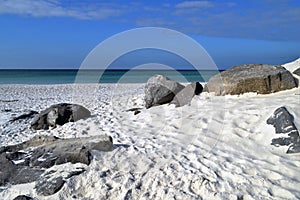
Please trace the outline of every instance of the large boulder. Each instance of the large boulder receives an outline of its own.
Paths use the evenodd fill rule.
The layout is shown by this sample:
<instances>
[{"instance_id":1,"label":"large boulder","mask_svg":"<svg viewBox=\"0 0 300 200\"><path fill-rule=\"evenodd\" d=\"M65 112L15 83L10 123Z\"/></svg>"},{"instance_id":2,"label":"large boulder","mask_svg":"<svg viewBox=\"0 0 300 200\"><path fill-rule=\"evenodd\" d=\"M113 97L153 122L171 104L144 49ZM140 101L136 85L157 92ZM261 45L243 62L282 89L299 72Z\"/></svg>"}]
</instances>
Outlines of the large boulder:
<instances>
[{"instance_id":1,"label":"large boulder","mask_svg":"<svg viewBox=\"0 0 300 200\"><path fill-rule=\"evenodd\" d=\"M36 181L44 172L46 168L49 168L55 165L63 164L69 162L74 164L77 163L90 164L91 158L91 150L110 151L113 149L113 142L111 136L102 135L90 137L80 138L61 139L53 136L45 136L35 136L30 140L16 145L1 147L0 150L0 186L3 186L7 184L18 184ZM61 183L56 180L53 183L53 189L51 185L50 191L55 191Z\"/></svg>"},{"instance_id":2,"label":"large boulder","mask_svg":"<svg viewBox=\"0 0 300 200\"><path fill-rule=\"evenodd\" d=\"M195 95L199 95L202 91L203 90L203 86L198 82L195 82L188 84L186 87L176 94L174 98L171 103L171 104L175 104L176 107L180 107L185 105L190 104L190 103L192 99Z\"/></svg>"},{"instance_id":3,"label":"large boulder","mask_svg":"<svg viewBox=\"0 0 300 200\"><path fill-rule=\"evenodd\" d=\"M214 76L209 80L206 86L206 90L209 92L213 92L217 95L224 95L228 94L235 95L241 94L249 92L255 92L259 94L266 94L280 91L297 87L296 81L290 72L281 66L276 66L260 64L246 64L233 67Z\"/></svg>"},{"instance_id":4,"label":"large boulder","mask_svg":"<svg viewBox=\"0 0 300 200\"><path fill-rule=\"evenodd\" d=\"M60 104L53 105L50 107L40 112L40 114L35 118L31 124L31 128L32 128L36 130L43 129L49 129L49 127L55 128L57 124L58 125L62 125L69 122L74 122L78 120L86 118L91 116L91 112L87 109L81 105L64 103L60 103Z\"/></svg>"},{"instance_id":5,"label":"large boulder","mask_svg":"<svg viewBox=\"0 0 300 200\"><path fill-rule=\"evenodd\" d=\"M300 151L300 140L299 133L293 121L294 119L293 117L288 111L285 107L280 107L274 111L273 115L267 119L267 124L273 125L275 129L275 133L279 135L280 136L273 139L271 144L275 146L289 146L287 153L299 153Z\"/></svg>"},{"instance_id":6,"label":"large boulder","mask_svg":"<svg viewBox=\"0 0 300 200\"><path fill-rule=\"evenodd\" d=\"M90 164L90 150L108 151L112 150L113 146L113 142L111 136L102 135L90 137L78 138L61 139L53 136L41 135L43 136L35 136L30 140L16 145L4 147L0 148L0 153L6 153L6 158L15 163L30 166L36 166L45 168L49 168L55 164L60 164L68 162L75 163L79 163ZM25 153L22 151L26 150Z\"/></svg>"},{"instance_id":7,"label":"large boulder","mask_svg":"<svg viewBox=\"0 0 300 200\"><path fill-rule=\"evenodd\" d=\"M150 77L145 86L145 106L146 108L150 108L150 107L167 103L170 103L173 99L176 94L184 88L184 86L179 83L175 81L170 80L169 78L162 75L156 75L154 76Z\"/></svg>"}]
</instances>

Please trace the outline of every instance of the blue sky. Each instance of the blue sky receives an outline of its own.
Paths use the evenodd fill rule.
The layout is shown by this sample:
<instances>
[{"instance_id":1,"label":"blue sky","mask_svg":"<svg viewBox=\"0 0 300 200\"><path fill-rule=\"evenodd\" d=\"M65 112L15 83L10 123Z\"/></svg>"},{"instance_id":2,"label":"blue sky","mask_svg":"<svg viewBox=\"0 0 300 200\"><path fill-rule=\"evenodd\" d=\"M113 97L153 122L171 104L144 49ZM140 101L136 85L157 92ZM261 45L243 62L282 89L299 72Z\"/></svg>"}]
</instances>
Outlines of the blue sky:
<instances>
[{"instance_id":1,"label":"blue sky","mask_svg":"<svg viewBox=\"0 0 300 200\"><path fill-rule=\"evenodd\" d=\"M234 0L196 1L181 1L171 0L149 1L135 1L131 0L103 1L92 0L80 1L70 0L66 1L60 0L0 0L0 68L78 68L89 52L102 41L116 34L130 29L151 26L169 28L186 34L194 39L206 49L216 63L219 68L226 68L237 64L250 63L283 64L300 57L300 0L263 0L241 1ZM135 55L131 53L126 59L116 62L122 67L131 66L130 60L143 59L139 54ZM165 58L170 65L178 63L174 57L166 54ZM149 58L144 62L150 62ZM168 59L174 59L170 63Z\"/></svg>"}]
</instances>

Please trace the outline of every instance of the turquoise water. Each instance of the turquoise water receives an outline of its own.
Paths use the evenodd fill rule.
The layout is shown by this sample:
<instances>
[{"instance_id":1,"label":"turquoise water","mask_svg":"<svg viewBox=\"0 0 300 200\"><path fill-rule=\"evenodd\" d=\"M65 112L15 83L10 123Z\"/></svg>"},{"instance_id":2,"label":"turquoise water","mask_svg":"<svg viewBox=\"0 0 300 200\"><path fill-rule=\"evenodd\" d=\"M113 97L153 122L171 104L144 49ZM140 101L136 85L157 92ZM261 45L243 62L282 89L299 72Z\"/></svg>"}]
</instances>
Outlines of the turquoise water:
<instances>
[{"instance_id":1,"label":"turquoise water","mask_svg":"<svg viewBox=\"0 0 300 200\"><path fill-rule=\"evenodd\" d=\"M203 82L207 82L209 78L220 72L218 71L207 71L179 70L180 71L172 70L108 70L104 71L98 70L90 70L80 71L80 73L76 70L0 70L0 84L59 84L82 83L144 83L152 76L156 74L161 74L167 76L171 79L181 82L191 82L196 81Z\"/></svg>"}]
</instances>

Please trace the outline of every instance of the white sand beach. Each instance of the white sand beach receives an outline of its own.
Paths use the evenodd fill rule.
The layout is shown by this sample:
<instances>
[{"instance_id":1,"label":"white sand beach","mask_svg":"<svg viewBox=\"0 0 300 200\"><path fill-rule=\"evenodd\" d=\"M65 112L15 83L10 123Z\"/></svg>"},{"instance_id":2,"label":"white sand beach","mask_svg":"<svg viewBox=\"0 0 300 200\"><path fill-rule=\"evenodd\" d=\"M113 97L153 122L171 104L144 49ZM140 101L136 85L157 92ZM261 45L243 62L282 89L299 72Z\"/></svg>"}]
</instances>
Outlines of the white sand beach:
<instances>
[{"instance_id":1,"label":"white sand beach","mask_svg":"<svg viewBox=\"0 0 300 200\"><path fill-rule=\"evenodd\" d=\"M300 88L293 89L265 95L252 94L217 96L206 92L194 97L190 105L177 108L173 105L165 105L153 107L149 109L144 109L144 84L127 84L71 85L0 85L0 146L19 143L27 140L38 134L44 134L53 135L64 138L85 137L95 135L108 135L113 138L114 150L110 152L93 151L91 164L87 166L83 164L72 165L68 163L55 167L62 171L67 171L72 167L84 167L86 171L69 179L60 191L50 196L39 196L34 189L34 183L7 186L0 193L0 199L11 199L22 194L41 199L108 199L114 200L123 199L263 199L300 199L300 154L286 154L287 147L276 147L270 144L275 135L274 126L267 125L266 121L278 107L285 106L293 116L296 127L300 130ZM23 124L9 124L8 121L14 117L31 110L40 111L54 104L63 102L77 103L84 106L91 111L92 117L63 125L51 130L42 130L34 131L29 129L30 123ZM136 115L127 109L142 108L141 113Z\"/></svg>"}]
</instances>

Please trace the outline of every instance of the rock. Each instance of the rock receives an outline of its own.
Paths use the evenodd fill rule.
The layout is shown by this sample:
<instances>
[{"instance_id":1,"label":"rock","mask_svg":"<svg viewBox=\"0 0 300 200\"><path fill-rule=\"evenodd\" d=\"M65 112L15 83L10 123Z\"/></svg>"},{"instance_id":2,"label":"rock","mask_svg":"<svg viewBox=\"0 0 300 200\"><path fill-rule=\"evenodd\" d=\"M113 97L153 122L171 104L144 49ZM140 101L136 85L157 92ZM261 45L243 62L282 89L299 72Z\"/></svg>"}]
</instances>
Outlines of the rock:
<instances>
[{"instance_id":1,"label":"rock","mask_svg":"<svg viewBox=\"0 0 300 200\"><path fill-rule=\"evenodd\" d=\"M190 84L194 84L193 88L195 88L195 95L198 95L202 93L204 88L203 87L199 82L194 82Z\"/></svg>"},{"instance_id":2,"label":"rock","mask_svg":"<svg viewBox=\"0 0 300 200\"><path fill-rule=\"evenodd\" d=\"M52 106L48 108L43 111L35 118L31 124L31 128L36 129L34 130L47 129L50 127L56 127L56 125L62 125L69 122L74 122L91 116L91 115L90 111L82 106L75 104L62 103L60 104L52 105Z\"/></svg>"},{"instance_id":3,"label":"rock","mask_svg":"<svg viewBox=\"0 0 300 200\"><path fill-rule=\"evenodd\" d=\"M199 95L203 90L203 86L198 82L195 82L188 84L186 87L176 94L174 98L171 103L171 104L175 104L176 107L180 107L185 105L190 104L191 101L194 96L195 95Z\"/></svg>"},{"instance_id":4,"label":"rock","mask_svg":"<svg viewBox=\"0 0 300 200\"><path fill-rule=\"evenodd\" d=\"M59 191L63 186L66 181L73 176L78 175L84 172L86 167L87 166L85 166L81 164L73 164L67 163L63 166L59 165L55 166L48 170L39 177L35 184L35 188L38 195L42 195L44 196L51 195Z\"/></svg>"},{"instance_id":5,"label":"rock","mask_svg":"<svg viewBox=\"0 0 300 200\"><path fill-rule=\"evenodd\" d=\"M51 144L61 139L55 136L43 135L37 135L35 136L29 140L22 143L10 146L1 147L0 149L0 153L5 152L15 152L20 150L25 149L29 147L36 147L38 146Z\"/></svg>"},{"instance_id":6,"label":"rock","mask_svg":"<svg viewBox=\"0 0 300 200\"><path fill-rule=\"evenodd\" d=\"M90 150L108 151L112 150L113 146L113 142L111 136L95 136L93 137L79 138L61 139L56 137L50 136L35 136L30 140L26 142L16 145L5 148L8 150L13 151L12 154L18 153L17 151L29 148L36 147L36 148L25 153L21 154L17 158L17 160L24 160L25 163L29 162L29 166L36 166L46 168L48 168L56 164L60 164L68 162L75 163L79 163L90 164ZM12 160L17 157L8 154Z\"/></svg>"},{"instance_id":7,"label":"rock","mask_svg":"<svg viewBox=\"0 0 300 200\"><path fill-rule=\"evenodd\" d=\"M38 179L45 170L45 168L49 168L53 166L69 162L72 163L79 163L90 164L91 154L91 150L108 151L113 150L113 142L111 136L97 136L82 138L61 139L53 136L35 136L30 140L20 144L4 147L1 148L0 157L0 186L4 185L8 183L12 184L16 184L32 182Z\"/></svg>"},{"instance_id":8,"label":"rock","mask_svg":"<svg viewBox=\"0 0 300 200\"><path fill-rule=\"evenodd\" d=\"M30 161L31 166L38 166L44 168L49 168L53 166L53 165L57 165L69 162L73 163L83 163L88 165L90 162L90 149L86 148L84 144L79 141L62 141L64 142L59 142L52 144L39 147L32 151Z\"/></svg>"},{"instance_id":9,"label":"rock","mask_svg":"<svg viewBox=\"0 0 300 200\"><path fill-rule=\"evenodd\" d=\"M280 134L280 137L272 139L272 143L271 144L275 146L289 146L287 153L296 153L300 152L300 140L299 133L293 121L293 117L288 111L285 107L279 107L281 108L276 109L274 113L271 117L267 119L267 124L270 124L274 126L276 134Z\"/></svg>"},{"instance_id":10,"label":"rock","mask_svg":"<svg viewBox=\"0 0 300 200\"><path fill-rule=\"evenodd\" d=\"M136 115L140 113L141 113L142 108L132 108L125 111L130 112L134 112L134 115Z\"/></svg>"},{"instance_id":11,"label":"rock","mask_svg":"<svg viewBox=\"0 0 300 200\"><path fill-rule=\"evenodd\" d=\"M299 153L300 151L300 142L298 139L298 142L294 144L291 145L287 151L288 154L295 153Z\"/></svg>"},{"instance_id":12,"label":"rock","mask_svg":"<svg viewBox=\"0 0 300 200\"><path fill-rule=\"evenodd\" d=\"M296 81L290 72L281 66L275 66L259 64L246 64L233 67L214 76L209 80L207 84L207 88L208 92L215 92L215 95L225 95L229 94L234 95L242 94L248 92L255 92L259 94L266 94L280 91L297 87Z\"/></svg>"},{"instance_id":13,"label":"rock","mask_svg":"<svg viewBox=\"0 0 300 200\"><path fill-rule=\"evenodd\" d=\"M17 166L17 169L14 174L11 174L9 179L8 182L8 183L13 185L20 184L28 183L33 182L38 179L41 175L42 174L44 173L44 169L42 169L37 167L23 166Z\"/></svg>"},{"instance_id":14,"label":"rock","mask_svg":"<svg viewBox=\"0 0 300 200\"><path fill-rule=\"evenodd\" d=\"M35 186L36 191L38 195L42 195L46 196L51 195L55 193L60 190L63 186L65 182L61 176L57 177L51 178L53 177L47 177L47 176L38 180Z\"/></svg>"},{"instance_id":15,"label":"rock","mask_svg":"<svg viewBox=\"0 0 300 200\"><path fill-rule=\"evenodd\" d=\"M173 99L176 94L184 88L185 87L177 82L170 80L169 78L162 75L155 75L155 76L150 77L145 86L145 106L146 108L150 108L150 107L167 103L170 103Z\"/></svg>"},{"instance_id":16,"label":"rock","mask_svg":"<svg viewBox=\"0 0 300 200\"><path fill-rule=\"evenodd\" d=\"M293 70L293 74L295 74L299 76L300 76L300 68L296 69L294 72Z\"/></svg>"},{"instance_id":17,"label":"rock","mask_svg":"<svg viewBox=\"0 0 300 200\"><path fill-rule=\"evenodd\" d=\"M14 200L35 200L33 198L25 195L20 195L18 196L13 199Z\"/></svg>"},{"instance_id":18,"label":"rock","mask_svg":"<svg viewBox=\"0 0 300 200\"><path fill-rule=\"evenodd\" d=\"M0 154L0 167L1 165L0 172L0 186L4 186L8 183L15 185L16 184L21 184L35 181L44 171L44 170L38 168L25 166L20 166L14 163L13 161L6 158L5 153L1 153L3 154Z\"/></svg>"},{"instance_id":19,"label":"rock","mask_svg":"<svg viewBox=\"0 0 300 200\"><path fill-rule=\"evenodd\" d=\"M134 115L136 115L142 112L140 110L136 110L135 112L134 110Z\"/></svg>"},{"instance_id":20,"label":"rock","mask_svg":"<svg viewBox=\"0 0 300 200\"><path fill-rule=\"evenodd\" d=\"M281 107L277 109L276 109L271 117L267 119L267 124L269 124L273 125L277 134L280 133L289 133L293 131L297 131L297 130L293 122L293 116L289 113L285 107Z\"/></svg>"},{"instance_id":21,"label":"rock","mask_svg":"<svg viewBox=\"0 0 300 200\"><path fill-rule=\"evenodd\" d=\"M17 170L17 166L14 165L11 161L6 158L5 154L0 154L0 167L1 165L0 172L0 186L6 185L5 184L9 181L11 174L15 174L16 170Z\"/></svg>"}]
</instances>

